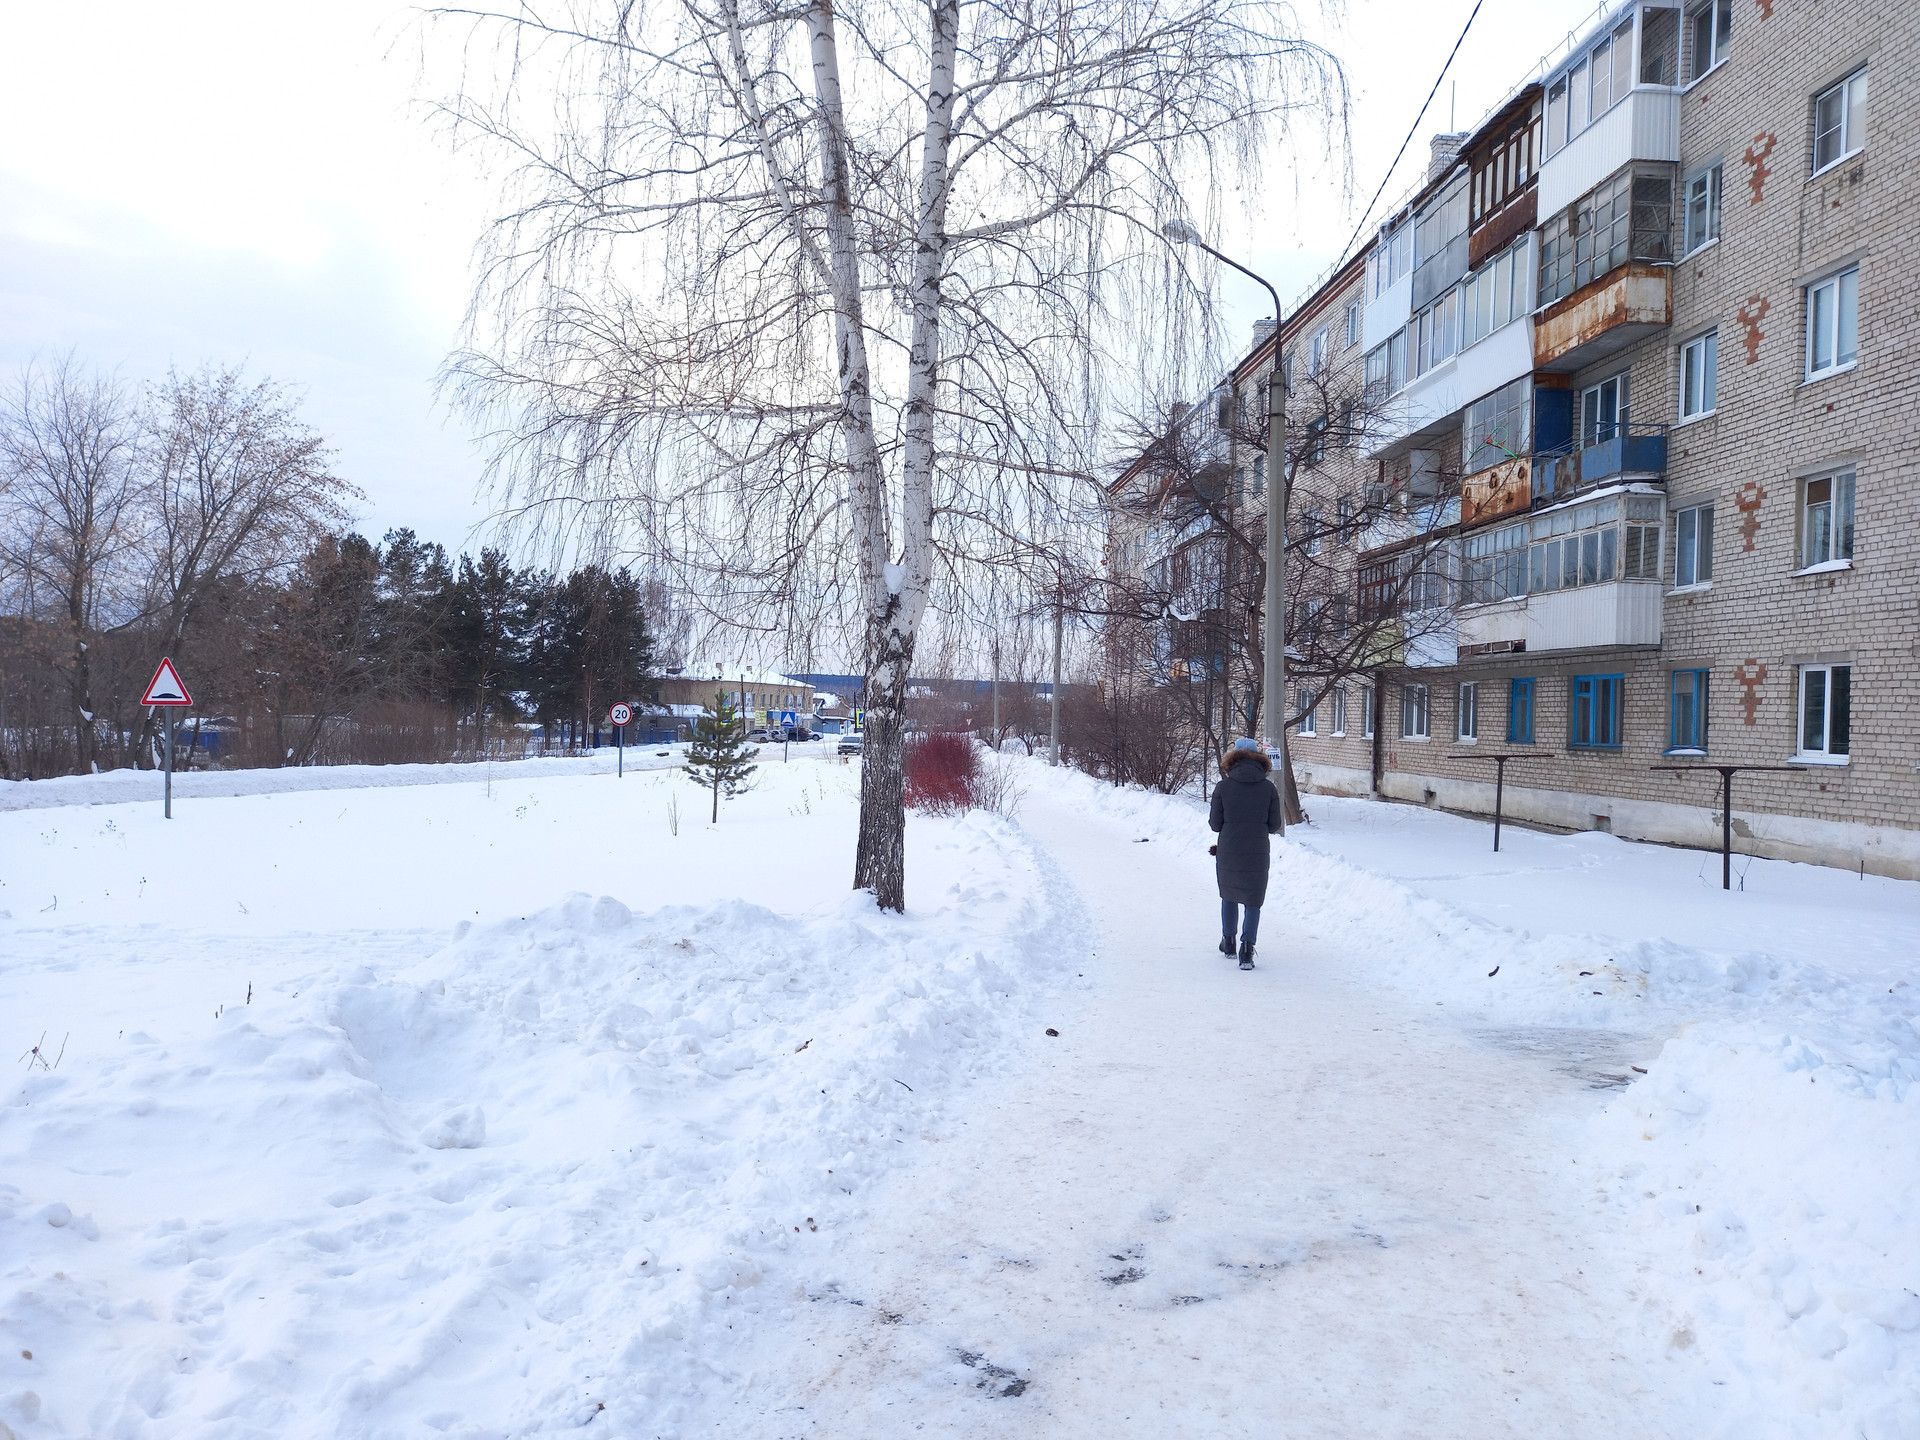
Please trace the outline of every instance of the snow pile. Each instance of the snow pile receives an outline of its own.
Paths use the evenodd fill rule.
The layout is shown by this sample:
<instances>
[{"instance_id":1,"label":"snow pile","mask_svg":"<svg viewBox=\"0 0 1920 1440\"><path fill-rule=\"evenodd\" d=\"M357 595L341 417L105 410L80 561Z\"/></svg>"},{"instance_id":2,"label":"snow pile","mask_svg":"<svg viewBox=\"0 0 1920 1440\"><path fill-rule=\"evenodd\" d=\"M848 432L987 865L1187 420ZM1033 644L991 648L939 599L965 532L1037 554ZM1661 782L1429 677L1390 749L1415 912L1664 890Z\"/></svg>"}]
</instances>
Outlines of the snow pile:
<instances>
[{"instance_id":1,"label":"snow pile","mask_svg":"<svg viewBox=\"0 0 1920 1440\"><path fill-rule=\"evenodd\" d=\"M349 937L337 962L287 994L265 993L161 1039L142 1031L111 993L98 999L128 1029L104 1050L17 1078L0 1103L0 1420L19 1436L533 1435L591 1423L608 1436L669 1434L697 1398L737 1380L730 1367L756 1316L791 1306L803 1252L859 1218L872 1183L951 1125L963 1082L1003 1063L1044 990L1051 897L1019 835L990 816L915 824L924 867L960 876L916 915L888 916L843 891L800 917L734 899L635 913L617 898L578 895L536 914L468 928L426 959L386 971L355 964Z\"/></svg>"},{"instance_id":2,"label":"snow pile","mask_svg":"<svg viewBox=\"0 0 1920 1440\"><path fill-rule=\"evenodd\" d=\"M1920 1440L1920 1013L1920 989L1903 978L1920 946L1920 887L1780 861L1745 866L1749 893L1723 894L1716 859L1603 837L1508 831L1505 853L1492 855L1487 824L1376 802L1310 797L1316 822L1278 844L1262 944L1274 964L1292 947L1338 954L1368 981L1381 980L1476 1024L1581 1027L1645 1034L1651 1058L1596 1118L1584 1144L1602 1169L1598 1198L1638 1221L1665 1264L1649 1281L1650 1323L1682 1350L1697 1345L1727 1391L1726 1437L1867 1435L1872 1440ZM1085 809L1127 827L1139 842L1170 847L1169 864L1207 866L1205 812L1195 801L1113 788L1081 775L1059 776ZM1832 944L1842 916L1847 944Z\"/></svg>"},{"instance_id":3,"label":"snow pile","mask_svg":"<svg viewBox=\"0 0 1920 1440\"><path fill-rule=\"evenodd\" d=\"M1808 1018L1789 1031L1759 1021L1703 1022L1668 1042L1647 1077L1610 1106L1596 1126L1605 1154L1620 1161L1601 1193L1642 1222L1667 1252L1651 1319L1680 1348L1699 1343L1714 1368L1737 1376L1722 1430L1726 1437L1863 1435L1872 1440L1920 1438L1920 1146L1920 996L1903 986L1823 1024Z\"/></svg>"}]
</instances>

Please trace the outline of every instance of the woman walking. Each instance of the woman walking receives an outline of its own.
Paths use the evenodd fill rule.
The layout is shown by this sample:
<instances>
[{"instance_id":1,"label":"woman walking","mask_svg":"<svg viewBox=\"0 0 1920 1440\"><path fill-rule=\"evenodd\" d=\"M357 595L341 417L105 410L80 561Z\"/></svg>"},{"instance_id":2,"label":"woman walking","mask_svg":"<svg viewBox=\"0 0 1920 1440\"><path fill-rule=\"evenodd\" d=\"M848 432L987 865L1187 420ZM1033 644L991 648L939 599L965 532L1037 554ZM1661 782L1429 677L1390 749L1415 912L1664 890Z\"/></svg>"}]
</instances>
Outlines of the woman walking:
<instances>
[{"instance_id":1,"label":"woman walking","mask_svg":"<svg viewBox=\"0 0 1920 1440\"><path fill-rule=\"evenodd\" d=\"M1221 953L1231 955L1237 950L1241 970L1252 970L1261 910L1267 889L1271 857L1270 835L1278 831L1282 822L1281 798L1270 777L1271 761L1253 739L1236 739L1220 758L1222 777L1211 797L1209 825L1219 838L1214 848L1222 925Z\"/></svg>"}]
</instances>

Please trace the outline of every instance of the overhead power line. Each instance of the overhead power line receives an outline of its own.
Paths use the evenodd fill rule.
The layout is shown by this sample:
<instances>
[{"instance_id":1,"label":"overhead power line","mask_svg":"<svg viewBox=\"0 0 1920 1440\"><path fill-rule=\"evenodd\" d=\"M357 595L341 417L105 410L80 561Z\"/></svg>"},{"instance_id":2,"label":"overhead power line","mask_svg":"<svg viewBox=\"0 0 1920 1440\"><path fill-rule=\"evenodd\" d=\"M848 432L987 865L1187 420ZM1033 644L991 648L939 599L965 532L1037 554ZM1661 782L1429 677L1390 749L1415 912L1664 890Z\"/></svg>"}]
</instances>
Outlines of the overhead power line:
<instances>
[{"instance_id":1,"label":"overhead power line","mask_svg":"<svg viewBox=\"0 0 1920 1440\"><path fill-rule=\"evenodd\" d=\"M1345 263L1360 235L1364 232L1368 219L1392 178L1425 117L1484 4L1484 0L1475 0L1473 7L1427 96L1368 205L1361 215L1352 236L1343 248L1335 270Z\"/></svg>"}]
</instances>

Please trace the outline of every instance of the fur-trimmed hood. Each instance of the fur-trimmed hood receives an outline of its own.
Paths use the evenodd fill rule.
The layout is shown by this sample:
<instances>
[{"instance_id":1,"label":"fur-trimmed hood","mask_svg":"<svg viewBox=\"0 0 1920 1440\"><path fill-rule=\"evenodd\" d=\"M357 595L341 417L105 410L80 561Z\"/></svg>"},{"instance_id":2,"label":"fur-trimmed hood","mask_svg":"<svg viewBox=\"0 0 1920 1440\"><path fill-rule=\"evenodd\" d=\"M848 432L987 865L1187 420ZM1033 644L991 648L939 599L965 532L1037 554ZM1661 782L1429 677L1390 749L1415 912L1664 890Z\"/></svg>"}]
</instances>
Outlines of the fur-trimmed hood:
<instances>
[{"instance_id":1,"label":"fur-trimmed hood","mask_svg":"<svg viewBox=\"0 0 1920 1440\"><path fill-rule=\"evenodd\" d=\"M1229 775L1233 766L1244 761L1249 761L1258 764L1264 773L1270 774L1272 766L1270 758L1263 750L1244 748L1230 748L1222 753L1219 762L1220 773L1224 777Z\"/></svg>"}]
</instances>

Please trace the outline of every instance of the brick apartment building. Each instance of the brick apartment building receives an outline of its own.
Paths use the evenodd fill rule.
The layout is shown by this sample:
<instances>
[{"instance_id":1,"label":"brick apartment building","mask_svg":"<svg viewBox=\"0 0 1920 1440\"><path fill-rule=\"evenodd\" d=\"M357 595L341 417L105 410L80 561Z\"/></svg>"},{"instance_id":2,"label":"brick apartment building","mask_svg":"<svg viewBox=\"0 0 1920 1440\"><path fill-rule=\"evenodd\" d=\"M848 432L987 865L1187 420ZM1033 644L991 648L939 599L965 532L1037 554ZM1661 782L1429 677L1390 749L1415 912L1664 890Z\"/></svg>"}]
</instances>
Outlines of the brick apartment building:
<instances>
[{"instance_id":1,"label":"brick apartment building","mask_svg":"<svg viewBox=\"0 0 1920 1440\"><path fill-rule=\"evenodd\" d=\"M1507 813L1542 823L1687 844L1719 843L1718 776L1654 768L1743 764L1785 767L1737 776L1733 815L1738 850L1920 878L1920 318L1902 209L1920 191L1907 68L1920 53L1920 7L1888 0L1640 0L1618 5L1471 133L1436 137L1427 181L1382 226L1361 258L1324 284L1226 378L1234 411L1255 414L1276 349L1290 373L1291 528L1314 549L1295 549L1288 626L1373 627L1355 664L1301 677L1288 705L1294 758L1304 788L1490 811L1494 752L1523 754L1507 772ZM1265 487L1244 426L1229 443L1237 494L1257 510ZM1112 552L1152 565L1135 533Z\"/></svg>"}]
</instances>

